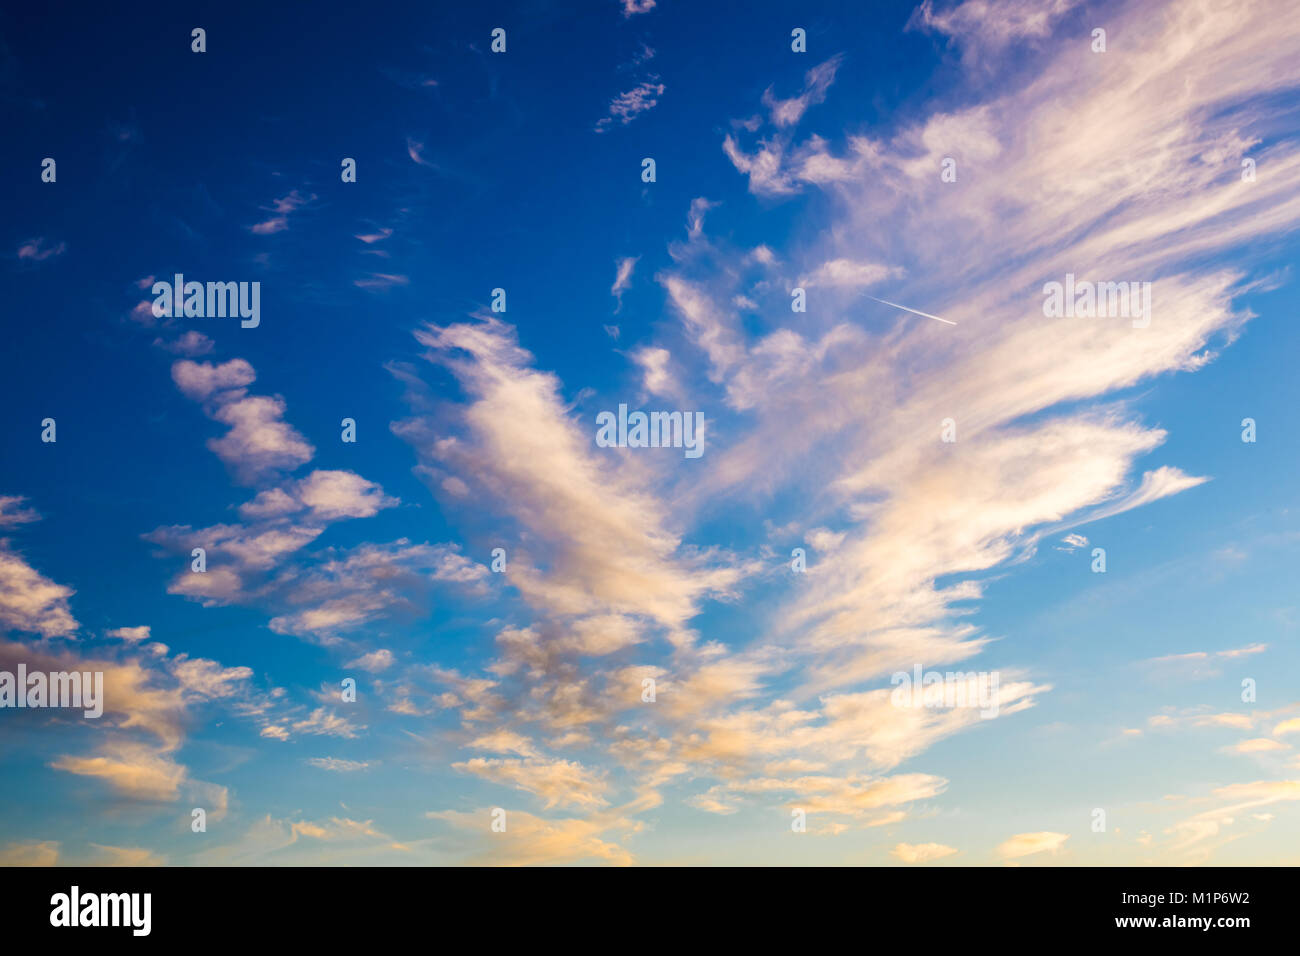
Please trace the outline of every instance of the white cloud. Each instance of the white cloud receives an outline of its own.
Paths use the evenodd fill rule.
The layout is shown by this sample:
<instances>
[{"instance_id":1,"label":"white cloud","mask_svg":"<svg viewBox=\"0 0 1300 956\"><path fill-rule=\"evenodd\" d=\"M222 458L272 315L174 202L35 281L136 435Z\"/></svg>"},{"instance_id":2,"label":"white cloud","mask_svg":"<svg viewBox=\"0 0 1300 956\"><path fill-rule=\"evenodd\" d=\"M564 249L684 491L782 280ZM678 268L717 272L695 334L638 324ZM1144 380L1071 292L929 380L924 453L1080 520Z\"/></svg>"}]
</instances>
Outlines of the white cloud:
<instances>
[{"instance_id":1,"label":"white cloud","mask_svg":"<svg viewBox=\"0 0 1300 956\"><path fill-rule=\"evenodd\" d=\"M208 440L207 446L233 470L241 483L252 484L279 471L291 470L311 459L316 451L299 433L282 420L287 406L279 397L249 396L246 389L256 378L253 368L246 360L237 358L218 365L181 360L173 364L172 376L180 391L190 398L204 403L205 414L231 428L224 437Z\"/></svg>"},{"instance_id":2,"label":"white cloud","mask_svg":"<svg viewBox=\"0 0 1300 956\"><path fill-rule=\"evenodd\" d=\"M254 235L270 235L287 230L289 217L293 213L312 202L317 198L315 194L305 197L301 196L297 190L293 190L287 196L274 200L272 206L262 209L275 213L272 217L248 228Z\"/></svg>"},{"instance_id":3,"label":"white cloud","mask_svg":"<svg viewBox=\"0 0 1300 956\"><path fill-rule=\"evenodd\" d=\"M1016 835L999 845L996 852L1003 858L1009 860L1019 859L1041 853L1057 854L1069 838L1068 834L1041 831Z\"/></svg>"},{"instance_id":4,"label":"white cloud","mask_svg":"<svg viewBox=\"0 0 1300 956\"><path fill-rule=\"evenodd\" d=\"M603 796L607 786L602 779L576 762L535 758L516 759L475 757L452 765L455 769L474 774L491 781L512 786L541 797L548 809L555 806L597 809L607 804Z\"/></svg>"},{"instance_id":5,"label":"white cloud","mask_svg":"<svg viewBox=\"0 0 1300 956\"><path fill-rule=\"evenodd\" d=\"M161 338L155 339L153 344L174 354L182 355L190 358L194 358L211 353L215 349L215 344L211 338L196 330L190 329L173 340L167 341ZM146 302L140 305L149 310L149 317L152 318L152 303Z\"/></svg>"},{"instance_id":6,"label":"white cloud","mask_svg":"<svg viewBox=\"0 0 1300 956\"><path fill-rule=\"evenodd\" d=\"M19 260L33 262L42 262L48 259L62 255L66 250L66 245L63 241L48 245L43 237L38 237L21 243L16 253Z\"/></svg>"},{"instance_id":7,"label":"white cloud","mask_svg":"<svg viewBox=\"0 0 1300 956\"><path fill-rule=\"evenodd\" d=\"M21 841L7 844L0 848L0 866L11 867L52 867L58 863L60 855L60 843L56 841Z\"/></svg>"},{"instance_id":8,"label":"white cloud","mask_svg":"<svg viewBox=\"0 0 1300 956\"><path fill-rule=\"evenodd\" d=\"M681 548L681 539L659 519L666 510L649 490L648 475L629 461L593 448L590 429L580 429L567 415L555 376L530 368L531 356L518 346L514 329L493 318L480 323L426 328L415 335L429 350L429 359L446 365L460 380L471 401L460 412L460 435L435 439L431 422L419 419L397 424L395 431L418 448L430 474L451 469L491 496L490 501L529 529L531 544L512 551L510 580L531 603L560 614L617 613L645 615L672 627L693 615L696 602L708 594L727 592L740 578L739 570L711 565ZM534 547L547 549L545 567L529 555Z\"/></svg>"},{"instance_id":9,"label":"white cloud","mask_svg":"<svg viewBox=\"0 0 1300 956\"><path fill-rule=\"evenodd\" d=\"M372 765L370 761L355 761L332 757L322 757L318 758L309 758L307 762L311 765L322 769L334 772L355 772L367 769Z\"/></svg>"},{"instance_id":10,"label":"white cloud","mask_svg":"<svg viewBox=\"0 0 1300 956\"><path fill-rule=\"evenodd\" d=\"M665 84L658 82L658 76L653 76L634 87L616 96L609 105L608 115L597 121L595 131L602 132L615 123L625 126L634 120L637 116L654 108L665 91Z\"/></svg>"},{"instance_id":11,"label":"white cloud","mask_svg":"<svg viewBox=\"0 0 1300 956\"><path fill-rule=\"evenodd\" d=\"M872 286L901 274L902 269L874 262L855 262L843 257L823 263L810 275L800 280L800 284L806 286L824 285L857 288Z\"/></svg>"},{"instance_id":12,"label":"white cloud","mask_svg":"<svg viewBox=\"0 0 1300 956\"><path fill-rule=\"evenodd\" d=\"M36 570L17 552L10 547L7 539L0 539L0 629L36 633L48 638L70 635L77 630L78 624L71 612L69 600L75 593L73 589L56 583Z\"/></svg>"},{"instance_id":13,"label":"white cloud","mask_svg":"<svg viewBox=\"0 0 1300 956\"><path fill-rule=\"evenodd\" d=\"M371 673L380 673L389 668L396 662L392 653L386 649L379 649L368 653L348 663L346 667L355 667Z\"/></svg>"},{"instance_id":14,"label":"white cloud","mask_svg":"<svg viewBox=\"0 0 1300 956\"><path fill-rule=\"evenodd\" d=\"M966 0L936 12L934 0L924 0L911 17L909 25L929 29L953 37L965 47L965 61L969 64L976 62L978 57L996 54L1014 42L1027 39L1041 39L1047 37L1055 21L1078 4L1079 0Z\"/></svg>"},{"instance_id":15,"label":"white cloud","mask_svg":"<svg viewBox=\"0 0 1300 956\"><path fill-rule=\"evenodd\" d=\"M617 301L616 313L621 311L622 301L622 293L630 287L631 279L636 264L640 257L624 257L617 260L615 280L610 291Z\"/></svg>"},{"instance_id":16,"label":"white cloud","mask_svg":"<svg viewBox=\"0 0 1300 956\"><path fill-rule=\"evenodd\" d=\"M842 56L836 56L817 65L807 72L803 91L797 96L789 99L781 100L776 98L770 86L764 93L762 98L763 104L769 108L772 123L779 128L796 125L810 106L823 102L841 64Z\"/></svg>"},{"instance_id":17,"label":"white cloud","mask_svg":"<svg viewBox=\"0 0 1300 956\"><path fill-rule=\"evenodd\" d=\"M955 854L958 852L955 848L937 843L911 844L905 843L899 843L890 851L892 855L906 863L923 863Z\"/></svg>"},{"instance_id":18,"label":"white cloud","mask_svg":"<svg viewBox=\"0 0 1300 956\"><path fill-rule=\"evenodd\" d=\"M643 375L642 382L643 388L651 395L670 398L678 397L683 394L683 388L677 380L669 366L672 357L667 349L647 346L631 352L630 357L642 370Z\"/></svg>"}]
</instances>

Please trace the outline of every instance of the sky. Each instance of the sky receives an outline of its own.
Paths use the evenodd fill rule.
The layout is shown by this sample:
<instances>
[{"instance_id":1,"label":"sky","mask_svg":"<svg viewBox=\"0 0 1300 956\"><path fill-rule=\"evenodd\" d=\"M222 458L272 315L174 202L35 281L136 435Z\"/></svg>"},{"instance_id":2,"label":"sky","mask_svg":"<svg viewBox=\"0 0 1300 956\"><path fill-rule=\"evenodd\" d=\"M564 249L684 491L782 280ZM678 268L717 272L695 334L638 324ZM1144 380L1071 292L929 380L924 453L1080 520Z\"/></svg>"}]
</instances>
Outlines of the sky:
<instances>
[{"instance_id":1,"label":"sky","mask_svg":"<svg viewBox=\"0 0 1300 956\"><path fill-rule=\"evenodd\" d=\"M103 710L0 707L0 865L1279 865L1300 863L1300 624L1297 412L1300 28L1291 0L981 0L876 4L592 0L582 3L324 5L293 12L257 4L42 5L1 15L4 347L0 351L0 671L103 673ZM599 440L598 417L621 408L702 420L698 451ZM156 309L158 282L256 283L257 320ZM1129 283L1151 308L1049 309L1050 284ZM991 692L992 707L899 694L903 674Z\"/></svg>"}]
</instances>

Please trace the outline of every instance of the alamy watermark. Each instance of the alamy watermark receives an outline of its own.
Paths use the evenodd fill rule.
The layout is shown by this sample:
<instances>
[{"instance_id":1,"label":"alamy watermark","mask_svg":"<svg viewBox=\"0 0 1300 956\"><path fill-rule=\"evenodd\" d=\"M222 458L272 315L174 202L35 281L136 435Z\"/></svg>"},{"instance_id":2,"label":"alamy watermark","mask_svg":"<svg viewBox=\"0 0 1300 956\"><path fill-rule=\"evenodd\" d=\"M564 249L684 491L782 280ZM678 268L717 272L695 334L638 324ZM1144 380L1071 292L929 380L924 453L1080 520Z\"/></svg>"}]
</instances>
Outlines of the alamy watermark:
<instances>
[{"instance_id":1,"label":"alamy watermark","mask_svg":"<svg viewBox=\"0 0 1300 956\"><path fill-rule=\"evenodd\" d=\"M240 317L242 328L256 328L260 323L260 282L186 282L182 274L175 274L173 284L162 281L155 282L151 291L156 298L151 309L155 318L209 318Z\"/></svg>"},{"instance_id":2,"label":"alamy watermark","mask_svg":"<svg viewBox=\"0 0 1300 956\"><path fill-rule=\"evenodd\" d=\"M18 663L16 674L9 671L0 671L0 708L83 708L85 718L99 718L103 712L103 672L28 672L25 663Z\"/></svg>"},{"instance_id":3,"label":"alamy watermark","mask_svg":"<svg viewBox=\"0 0 1300 956\"><path fill-rule=\"evenodd\" d=\"M1046 317L1117 318L1131 318L1133 328L1147 328L1151 320L1151 281L1107 282L1076 281L1074 273L1067 273L1064 283L1052 281L1043 285L1043 313Z\"/></svg>"},{"instance_id":4,"label":"alamy watermark","mask_svg":"<svg viewBox=\"0 0 1300 956\"><path fill-rule=\"evenodd\" d=\"M997 716L999 708L999 672L954 672L924 671L918 662L912 674L903 671L895 672L891 678L891 684L897 685L891 695L891 702L895 707L906 708L922 707L931 708L980 708L980 718L989 719Z\"/></svg>"},{"instance_id":5,"label":"alamy watermark","mask_svg":"<svg viewBox=\"0 0 1300 956\"><path fill-rule=\"evenodd\" d=\"M658 447L683 448L685 458L698 458L703 454L704 431L704 412L652 412L634 411L629 414L626 404L619 404L617 415L610 411L602 411L595 416L597 425L596 444L600 447L627 447L631 448Z\"/></svg>"},{"instance_id":6,"label":"alamy watermark","mask_svg":"<svg viewBox=\"0 0 1300 956\"><path fill-rule=\"evenodd\" d=\"M128 927L134 936L141 937L151 935L151 893L81 893L79 885L72 885L68 893L56 893L50 898L51 910L49 921L52 927Z\"/></svg>"}]
</instances>

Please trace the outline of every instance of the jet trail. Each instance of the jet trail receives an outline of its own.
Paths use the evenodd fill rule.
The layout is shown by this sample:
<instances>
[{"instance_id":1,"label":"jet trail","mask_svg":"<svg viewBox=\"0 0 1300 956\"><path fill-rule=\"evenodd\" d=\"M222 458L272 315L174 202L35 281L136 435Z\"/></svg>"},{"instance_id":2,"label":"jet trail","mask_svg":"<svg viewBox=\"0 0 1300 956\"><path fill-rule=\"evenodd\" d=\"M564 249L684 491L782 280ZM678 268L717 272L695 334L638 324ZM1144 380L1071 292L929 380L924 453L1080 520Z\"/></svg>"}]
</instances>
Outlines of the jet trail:
<instances>
[{"instance_id":1,"label":"jet trail","mask_svg":"<svg viewBox=\"0 0 1300 956\"><path fill-rule=\"evenodd\" d=\"M912 309L902 305L884 300L879 299L868 294L866 297L878 302L915 314L933 319L951 325L955 325L958 323L931 314Z\"/></svg>"}]
</instances>

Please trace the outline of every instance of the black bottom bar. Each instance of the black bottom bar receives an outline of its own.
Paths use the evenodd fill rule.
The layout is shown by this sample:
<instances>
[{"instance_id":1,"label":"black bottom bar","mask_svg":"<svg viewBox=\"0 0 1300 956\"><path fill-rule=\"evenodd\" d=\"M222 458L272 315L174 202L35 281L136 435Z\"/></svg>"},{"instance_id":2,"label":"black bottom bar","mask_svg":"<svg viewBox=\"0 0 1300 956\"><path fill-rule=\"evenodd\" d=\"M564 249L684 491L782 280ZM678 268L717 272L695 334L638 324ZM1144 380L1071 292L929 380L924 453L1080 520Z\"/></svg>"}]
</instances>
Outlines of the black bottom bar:
<instances>
[{"instance_id":1,"label":"black bottom bar","mask_svg":"<svg viewBox=\"0 0 1300 956\"><path fill-rule=\"evenodd\" d=\"M775 933L791 932L813 943L829 931L867 942L934 938L995 941L1019 930L1042 931L1051 939L1136 937L1151 941L1194 936L1226 944L1260 930L1280 933L1292 925L1294 871L1285 868L1017 869L843 869L688 871L534 871L286 868L278 869L116 869L0 869L0 903L6 940L78 936L82 944L94 937L127 943L334 942L363 935L368 944L429 933L428 939L477 938L499 945L503 938L585 941L600 949L665 945L689 924L692 937L765 940Z\"/></svg>"}]
</instances>

